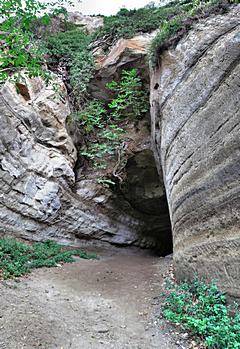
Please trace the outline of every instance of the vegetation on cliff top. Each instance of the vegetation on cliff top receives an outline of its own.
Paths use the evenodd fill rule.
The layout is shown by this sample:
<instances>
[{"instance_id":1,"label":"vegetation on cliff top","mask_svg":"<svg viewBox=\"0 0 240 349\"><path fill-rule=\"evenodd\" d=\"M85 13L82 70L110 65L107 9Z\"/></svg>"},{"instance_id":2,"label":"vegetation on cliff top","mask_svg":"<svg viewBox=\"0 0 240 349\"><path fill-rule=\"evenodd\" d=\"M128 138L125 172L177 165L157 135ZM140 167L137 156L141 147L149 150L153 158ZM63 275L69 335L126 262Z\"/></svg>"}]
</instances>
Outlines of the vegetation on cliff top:
<instances>
[{"instance_id":1,"label":"vegetation on cliff top","mask_svg":"<svg viewBox=\"0 0 240 349\"><path fill-rule=\"evenodd\" d=\"M18 277L25 274L30 273L32 269L44 267L56 267L60 263L71 263L75 261L74 256L86 259L94 259L97 257L94 255L81 250L66 250L60 245L53 241L48 240L42 243L38 242L31 245L27 244L11 239L0 239L0 279L2 278L7 279L13 277Z\"/></svg>"},{"instance_id":2,"label":"vegetation on cliff top","mask_svg":"<svg viewBox=\"0 0 240 349\"><path fill-rule=\"evenodd\" d=\"M116 15L104 17L104 26L96 31L95 35L95 39L103 39L106 44L106 48L113 45L115 41L121 38L126 38L126 39L134 37L137 33L149 33L158 29L163 22L171 20L173 17L190 11L194 8L210 3L213 1L202 0L204 1L196 0L177 0L179 1L174 1L164 6L160 6L148 5L143 8L131 10L127 10L126 8L121 9Z\"/></svg>"},{"instance_id":3,"label":"vegetation on cliff top","mask_svg":"<svg viewBox=\"0 0 240 349\"><path fill-rule=\"evenodd\" d=\"M177 42L187 33L194 23L200 19L206 18L210 15L214 14L218 14L226 12L229 8L231 3L237 3L239 0L195 0L191 1L183 0L179 2L179 12L175 15L171 16L168 20L164 20L160 23L158 32L152 41L149 51L149 59L150 63L153 67L158 65L159 59L162 51L170 46L176 45Z\"/></svg>"},{"instance_id":4,"label":"vegetation on cliff top","mask_svg":"<svg viewBox=\"0 0 240 349\"><path fill-rule=\"evenodd\" d=\"M166 5L158 7L153 5L148 5L143 8L132 10L122 9L115 16L104 17L104 26L96 31L94 38L98 46L99 42L104 50L108 50L118 39L123 38L127 39L133 37L139 33L149 33L155 30L159 30L157 37L154 41L150 53L150 60L155 63L154 51L158 51L158 47L163 45L168 42L169 39L179 31L182 31L180 37L190 28L190 22L185 20L191 18L195 21L200 18L207 16L213 13L219 13L226 10L229 6L229 4L238 2L238 0L180 0L176 1L173 1Z\"/></svg>"},{"instance_id":5,"label":"vegetation on cliff top","mask_svg":"<svg viewBox=\"0 0 240 349\"><path fill-rule=\"evenodd\" d=\"M94 35L90 36L80 29L70 25L64 27L65 32L55 34L50 37L43 36L44 45L34 33L37 29L33 26L45 26L49 24L50 19L62 11L61 6L70 0L58 0L49 3L36 0L30 0L26 2L13 0L0 0L0 17L4 20L0 24L0 82L5 80L14 73L15 79L20 79L22 68L31 76L48 75L43 66L44 62L49 63L49 67L53 68L53 64L59 57L59 64L70 71L70 83L75 91L79 90L85 93L87 84L93 71L93 59L91 53L91 48L99 44L106 51L118 38L129 38L139 33L146 33L160 28L159 34L152 46L150 58L154 60L154 51L179 30L186 28L184 20L190 16L201 15L201 11L212 6L226 6L230 3L238 2L238 0L184 0L174 1L167 5L161 7L149 6L136 10L121 9L117 15L104 18L104 26L96 31ZM39 19L39 14L46 13ZM79 82L79 72L82 77ZM47 52L42 49L47 47Z\"/></svg>"}]
</instances>

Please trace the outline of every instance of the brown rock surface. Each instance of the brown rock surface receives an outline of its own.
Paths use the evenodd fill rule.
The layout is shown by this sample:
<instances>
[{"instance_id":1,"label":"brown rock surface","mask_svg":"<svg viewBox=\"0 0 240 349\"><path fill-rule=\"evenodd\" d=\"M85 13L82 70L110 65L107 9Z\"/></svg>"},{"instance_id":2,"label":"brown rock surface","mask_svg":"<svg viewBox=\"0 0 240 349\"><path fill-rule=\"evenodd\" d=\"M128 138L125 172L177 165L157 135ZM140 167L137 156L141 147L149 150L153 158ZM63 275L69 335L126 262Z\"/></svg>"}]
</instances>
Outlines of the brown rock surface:
<instances>
[{"instance_id":1,"label":"brown rock surface","mask_svg":"<svg viewBox=\"0 0 240 349\"><path fill-rule=\"evenodd\" d=\"M147 56L148 48L152 39L155 35L155 32L154 32L150 34L145 34L139 35L131 39L122 39L118 40L107 55L96 55L97 63L97 70L95 75L93 79L90 84L90 91L93 97L98 98L105 99L109 99L109 91L105 87L106 83L114 79L119 79L119 72L123 69L136 68L140 71L143 78L149 83L149 71L147 63Z\"/></svg>"},{"instance_id":2,"label":"brown rock surface","mask_svg":"<svg viewBox=\"0 0 240 349\"><path fill-rule=\"evenodd\" d=\"M228 14L215 16L200 22L180 41L175 49L170 49L162 54L160 68L153 72L151 81L152 125L153 140L158 168L162 168L168 200L173 232L175 269L178 279L191 278L197 272L203 276L218 279L223 289L235 296L240 296L240 194L240 156L239 71L240 46L239 25L240 6L236 6Z\"/></svg>"}]
</instances>

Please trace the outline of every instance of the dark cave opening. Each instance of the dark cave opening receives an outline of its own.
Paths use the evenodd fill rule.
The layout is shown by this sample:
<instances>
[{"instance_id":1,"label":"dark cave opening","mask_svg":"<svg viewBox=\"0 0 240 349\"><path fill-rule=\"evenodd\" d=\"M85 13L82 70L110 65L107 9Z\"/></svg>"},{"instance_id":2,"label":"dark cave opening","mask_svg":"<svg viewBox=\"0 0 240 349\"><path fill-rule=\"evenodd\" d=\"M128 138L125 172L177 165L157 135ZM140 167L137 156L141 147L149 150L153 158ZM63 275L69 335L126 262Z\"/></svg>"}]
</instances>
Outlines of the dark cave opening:
<instances>
[{"instance_id":1,"label":"dark cave opening","mask_svg":"<svg viewBox=\"0 0 240 349\"><path fill-rule=\"evenodd\" d=\"M126 173L125 179L118 189L119 194L123 195L125 200L130 204L132 208L140 214L144 223L140 233L143 242L141 247L148 246L148 241L152 243L149 245L153 252L160 256L165 256L171 254L173 250L172 234L171 225L167 200L164 185L158 173L155 162L153 151L149 148L144 150L140 151L128 159L125 169Z\"/></svg>"}]
</instances>

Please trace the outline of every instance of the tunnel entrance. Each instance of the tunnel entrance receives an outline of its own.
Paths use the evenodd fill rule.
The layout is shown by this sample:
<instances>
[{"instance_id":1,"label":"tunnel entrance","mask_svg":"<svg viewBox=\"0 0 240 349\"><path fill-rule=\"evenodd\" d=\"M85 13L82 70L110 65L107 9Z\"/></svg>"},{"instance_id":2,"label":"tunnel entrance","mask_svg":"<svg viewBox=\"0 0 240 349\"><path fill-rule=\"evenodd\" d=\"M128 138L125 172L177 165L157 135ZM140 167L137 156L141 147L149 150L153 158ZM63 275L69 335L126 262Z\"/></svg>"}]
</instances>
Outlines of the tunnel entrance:
<instances>
[{"instance_id":1,"label":"tunnel entrance","mask_svg":"<svg viewBox=\"0 0 240 349\"><path fill-rule=\"evenodd\" d=\"M171 254L173 250L172 235L171 225L167 200L164 185L158 174L153 153L151 149L146 149L136 153L136 154L128 159L125 169L126 175L124 182L119 187L120 192L128 202L134 210L140 214L144 223L141 232L141 247L151 247L159 256L165 256Z\"/></svg>"}]
</instances>

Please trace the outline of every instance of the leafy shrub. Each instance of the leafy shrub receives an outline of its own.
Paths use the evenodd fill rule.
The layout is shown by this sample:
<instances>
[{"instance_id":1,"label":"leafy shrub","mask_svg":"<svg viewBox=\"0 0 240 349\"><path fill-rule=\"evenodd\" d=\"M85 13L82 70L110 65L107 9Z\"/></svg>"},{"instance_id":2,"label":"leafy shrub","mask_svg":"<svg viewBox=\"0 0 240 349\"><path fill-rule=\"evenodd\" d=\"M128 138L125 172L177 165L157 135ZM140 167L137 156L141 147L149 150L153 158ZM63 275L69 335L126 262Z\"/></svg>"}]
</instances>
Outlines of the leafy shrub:
<instances>
[{"instance_id":1,"label":"leafy shrub","mask_svg":"<svg viewBox=\"0 0 240 349\"><path fill-rule=\"evenodd\" d=\"M14 80L18 80L22 78L21 70L24 69L29 76L38 76L40 75L45 77L49 76L44 71L42 67L43 59L42 53L38 46L38 42L35 41L31 30L31 26L34 21L40 21L42 25L46 25L49 21L49 11L53 13L61 8L64 3L69 3L69 0L58 0L51 2L44 2L36 0L21 1L13 0L12 1L0 0L0 16L1 20L0 27L0 83L2 83L14 74ZM41 14L42 16L40 20L37 18Z\"/></svg>"},{"instance_id":2,"label":"leafy shrub","mask_svg":"<svg viewBox=\"0 0 240 349\"><path fill-rule=\"evenodd\" d=\"M107 157L115 155L116 151L121 145L121 140L123 133L124 135L124 130L116 125L112 124L107 126L104 131L98 133L96 141L90 143L86 146L82 148L80 154L84 156L93 161L94 167L105 169L107 166L106 159Z\"/></svg>"},{"instance_id":3,"label":"leafy shrub","mask_svg":"<svg viewBox=\"0 0 240 349\"><path fill-rule=\"evenodd\" d=\"M171 282L167 283L167 291L163 294L164 298L162 307L164 317L174 323L179 324L182 328L198 335L207 346L208 348L223 349L233 349L240 348L240 315L238 307L236 306L235 315L231 315L231 309L226 303L225 295L221 292L219 290L215 282L208 284L205 283L196 277L191 284L187 283L183 283L179 285Z\"/></svg>"},{"instance_id":4,"label":"leafy shrub","mask_svg":"<svg viewBox=\"0 0 240 349\"><path fill-rule=\"evenodd\" d=\"M92 132L97 128L101 128L100 129L104 127L106 123L106 114L107 112L105 107L103 103L96 99L95 100L89 101L82 110L77 112L73 113L73 117L77 120L79 121L80 127L84 129L85 133L88 134Z\"/></svg>"},{"instance_id":5,"label":"leafy shrub","mask_svg":"<svg viewBox=\"0 0 240 349\"><path fill-rule=\"evenodd\" d=\"M83 49L80 53L76 53L75 57L71 60L69 72L70 86L71 84L73 94L75 98L75 102L77 106L82 105L85 101L85 97L87 93L88 84L93 77L94 68L95 64L94 63L94 59L91 53L87 49Z\"/></svg>"},{"instance_id":6,"label":"leafy shrub","mask_svg":"<svg viewBox=\"0 0 240 349\"><path fill-rule=\"evenodd\" d=\"M49 55L48 62L51 63L57 63L61 62L64 63L69 64L71 60L73 60L76 54L86 49L90 42L90 36L86 34L86 32L82 30L77 28L77 29L56 33L48 37L46 43L46 48Z\"/></svg>"},{"instance_id":7,"label":"leafy shrub","mask_svg":"<svg viewBox=\"0 0 240 349\"><path fill-rule=\"evenodd\" d=\"M113 98L110 103L104 106L102 102L96 99L88 103L82 111L74 113L75 117L80 121L80 127L82 126L85 132L86 136L91 136L88 143L82 148L80 154L93 161L94 165L99 168L106 168L106 157L113 156L118 148L121 148L121 145L124 131L119 124L126 118L138 119L144 115L149 110L149 104L146 91L144 91L141 78L139 77L136 69L122 70L120 81L113 81L106 85L109 90L113 92Z\"/></svg>"},{"instance_id":8,"label":"leafy shrub","mask_svg":"<svg viewBox=\"0 0 240 349\"><path fill-rule=\"evenodd\" d=\"M96 256L92 254L89 254L84 251L80 250L64 250L62 246L53 241L48 240L42 243L34 243L30 245L25 244L12 239L0 239L0 278L1 276L5 279L13 277L18 277L25 274L30 272L33 268L50 267L56 267L58 263L62 262L69 263L74 262L73 256L78 256L85 259L89 259L96 258Z\"/></svg>"},{"instance_id":9,"label":"leafy shrub","mask_svg":"<svg viewBox=\"0 0 240 349\"><path fill-rule=\"evenodd\" d=\"M115 93L116 97L107 105L111 110L111 118L114 120L119 120L126 117L139 118L143 116L147 112L149 108L149 104L146 91L143 90L143 85L140 77L139 77L136 69L129 70L123 70L121 75L121 79L119 83L114 81L106 85L107 88Z\"/></svg>"}]
</instances>

